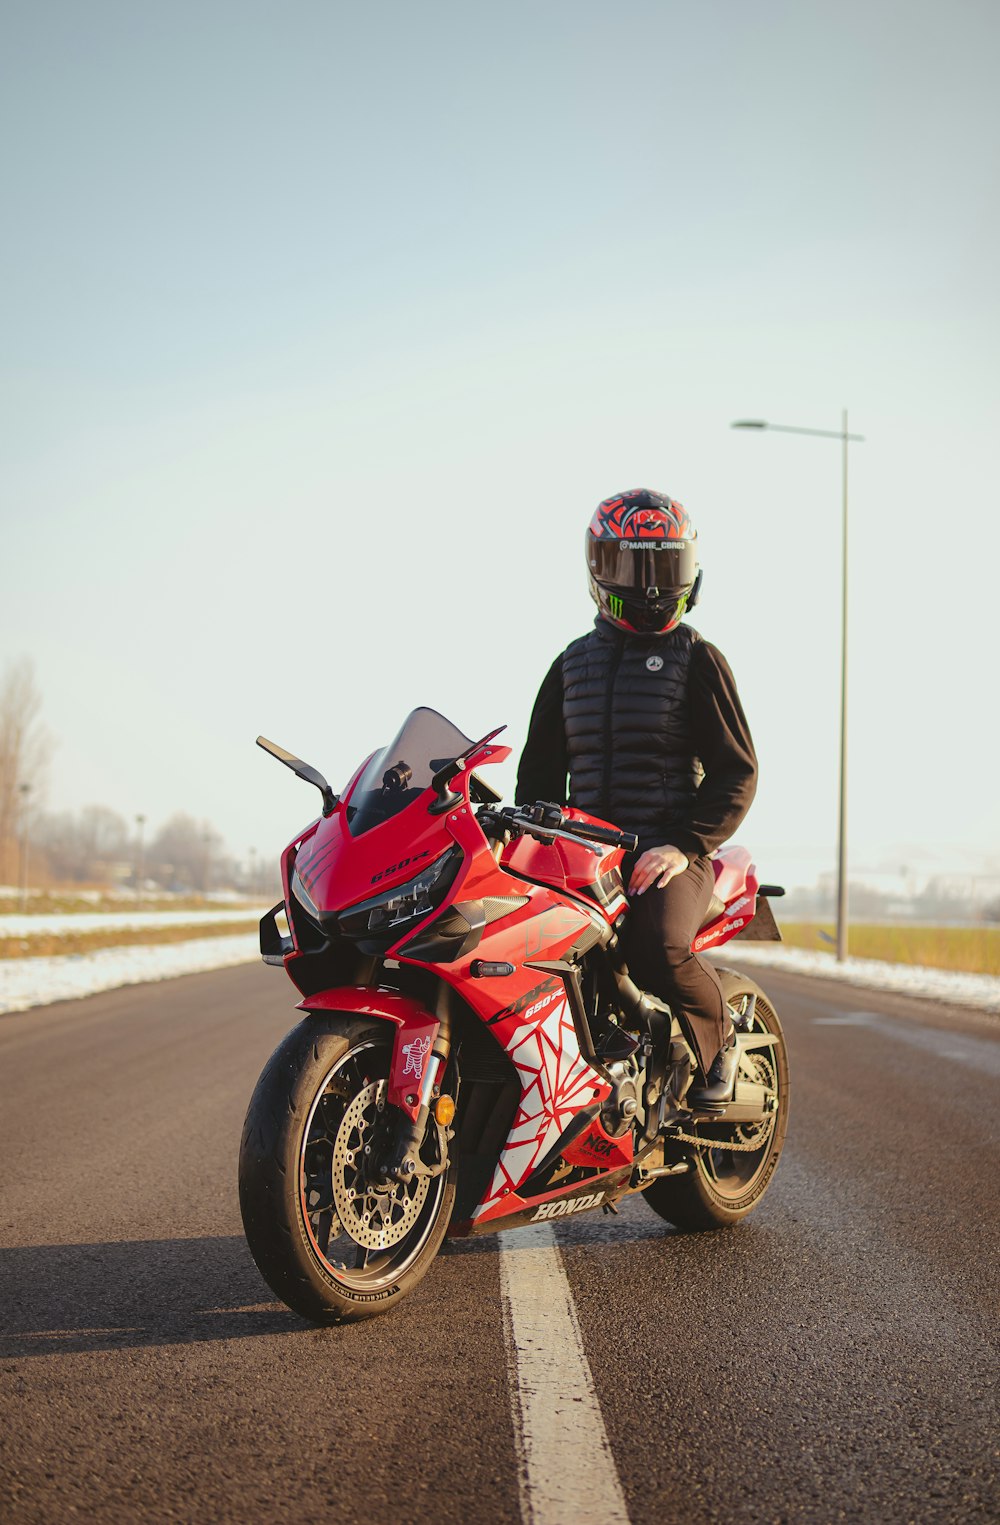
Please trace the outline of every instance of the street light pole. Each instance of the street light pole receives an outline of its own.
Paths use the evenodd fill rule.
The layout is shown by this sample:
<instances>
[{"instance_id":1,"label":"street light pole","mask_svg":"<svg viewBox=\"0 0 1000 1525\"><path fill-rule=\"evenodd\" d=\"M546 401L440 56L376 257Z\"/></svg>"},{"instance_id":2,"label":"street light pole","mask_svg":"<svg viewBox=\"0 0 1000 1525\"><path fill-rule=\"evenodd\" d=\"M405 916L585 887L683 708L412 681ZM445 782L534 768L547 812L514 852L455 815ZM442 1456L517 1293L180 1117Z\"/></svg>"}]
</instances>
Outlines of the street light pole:
<instances>
[{"instance_id":1,"label":"street light pole","mask_svg":"<svg viewBox=\"0 0 1000 1525\"><path fill-rule=\"evenodd\" d=\"M841 446L842 468L842 580L841 641L841 687L839 777L837 891L836 960L843 963L848 953L848 902L846 837L847 831L847 699L848 665L848 415L846 408L842 412Z\"/></svg>"},{"instance_id":2,"label":"street light pole","mask_svg":"<svg viewBox=\"0 0 1000 1525\"><path fill-rule=\"evenodd\" d=\"M137 814L135 818L138 832L136 879L136 896L137 902L141 902L142 894L142 883L144 871L144 827L146 820L145 814Z\"/></svg>"},{"instance_id":3,"label":"street light pole","mask_svg":"<svg viewBox=\"0 0 1000 1525\"><path fill-rule=\"evenodd\" d=\"M21 843L20 866L20 893L19 902L22 915L26 908L28 873L29 847L29 797L31 790L31 784L24 782L19 787L22 802L21 807Z\"/></svg>"},{"instance_id":4,"label":"street light pole","mask_svg":"<svg viewBox=\"0 0 1000 1525\"><path fill-rule=\"evenodd\" d=\"M848 433L848 414L846 408L842 412L842 428L838 431L833 431L775 424L759 420L743 420L732 423L731 428L769 430L816 437L839 439L841 443L842 499L841 633L838 832L837 867L836 960L842 963L848 954L848 905L846 831L847 799L847 689L848 667L848 445L850 441L863 442L864 436Z\"/></svg>"}]
</instances>

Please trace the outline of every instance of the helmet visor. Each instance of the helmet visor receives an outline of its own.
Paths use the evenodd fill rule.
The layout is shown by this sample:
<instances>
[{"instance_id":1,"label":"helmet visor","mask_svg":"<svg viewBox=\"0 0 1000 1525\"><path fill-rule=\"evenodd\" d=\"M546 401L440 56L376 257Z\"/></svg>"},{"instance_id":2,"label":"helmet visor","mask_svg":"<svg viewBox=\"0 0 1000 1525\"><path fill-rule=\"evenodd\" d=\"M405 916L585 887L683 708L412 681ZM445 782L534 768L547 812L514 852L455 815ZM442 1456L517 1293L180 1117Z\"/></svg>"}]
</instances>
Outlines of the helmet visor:
<instances>
[{"instance_id":1,"label":"helmet visor","mask_svg":"<svg viewBox=\"0 0 1000 1525\"><path fill-rule=\"evenodd\" d=\"M589 569L596 583L607 589L614 589L624 594L647 594L653 589L659 596L678 595L693 584L697 569L696 548L693 540L672 542L607 539L598 539L587 532L587 554Z\"/></svg>"}]
</instances>

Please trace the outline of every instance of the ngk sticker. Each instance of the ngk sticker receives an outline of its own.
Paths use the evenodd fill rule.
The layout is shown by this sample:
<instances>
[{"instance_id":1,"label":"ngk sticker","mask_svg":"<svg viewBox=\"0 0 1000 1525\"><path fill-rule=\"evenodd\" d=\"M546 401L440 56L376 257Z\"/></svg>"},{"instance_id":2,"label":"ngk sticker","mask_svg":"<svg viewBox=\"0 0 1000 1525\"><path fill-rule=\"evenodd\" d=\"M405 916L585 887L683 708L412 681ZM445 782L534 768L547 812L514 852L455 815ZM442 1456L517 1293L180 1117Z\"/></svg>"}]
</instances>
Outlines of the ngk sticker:
<instances>
[{"instance_id":1,"label":"ngk sticker","mask_svg":"<svg viewBox=\"0 0 1000 1525\"><path fill-rule=\"evenodd\" d=\"M571 1199L564 1199L542 1204L537 1210L530 1221L534 1222L573 1214L600 1205L605 1195L604 1190L593 1194Z\"/></svg>"}]
</instances>

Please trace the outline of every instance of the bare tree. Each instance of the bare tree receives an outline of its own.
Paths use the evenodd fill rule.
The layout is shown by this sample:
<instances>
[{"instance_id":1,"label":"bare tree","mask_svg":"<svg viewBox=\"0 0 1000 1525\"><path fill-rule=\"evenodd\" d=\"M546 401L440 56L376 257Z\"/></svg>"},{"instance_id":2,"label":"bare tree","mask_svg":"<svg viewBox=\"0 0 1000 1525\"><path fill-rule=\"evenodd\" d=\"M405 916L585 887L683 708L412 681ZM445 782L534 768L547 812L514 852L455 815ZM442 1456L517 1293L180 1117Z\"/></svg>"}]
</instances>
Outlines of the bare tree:
<instances>
[{"instance_id":1,"label":"bare tree","mask_svg":"<svg viewBox=\"0 0 1000 1525\"><path fill-rule=\"evenodd\" d=\"M91 804L75 815L68 812L43 816L35 830L35 839L40 850L45 855L51 875L58 881L88 882L107 880L114 866L129 859L130 848L127 823L119 814L105 806Z\"/></svg>"},{"instance_id":2,"label":"bare tree","mask_svg":"<svg viewBox=\"0 0 1000 1525\"><path fill-rule=\"evenodd\" d=\"M33 663L26 657L7 664L0 681L0 881L12 882L17 873L19 833L22 829L22 814L27 805L28 795L23 786L28 784L35 802L51 747L51 741L40 720L41 696L37 686Z\"/></svg>"},{"instance_id":3,"label":"bare tree","mask_svg":"<svg viewBox=\"0 0 1000 1525\"><path fill-rule=\"evenodd\" d=\"M125 819L111 808L101 805L89 805L80 812L80 825L82 842L88 866L88 877L96 877L107 872L112 864L119 863L129 858L129 831Z\"/></svg>"},{"instance_id":4,"label":"bare tree","mask_svg":"<svg viewBox=\"0 0 1000 1525\"><path fill-rule=\"evenodd\" d=\"M207 823L200 824L184 813L177 813L170 818L157 834L147 854L147 869L163 887L205 891L215 879L213 863L218 861L222 840Z\"/></svg>"}]
</instances>

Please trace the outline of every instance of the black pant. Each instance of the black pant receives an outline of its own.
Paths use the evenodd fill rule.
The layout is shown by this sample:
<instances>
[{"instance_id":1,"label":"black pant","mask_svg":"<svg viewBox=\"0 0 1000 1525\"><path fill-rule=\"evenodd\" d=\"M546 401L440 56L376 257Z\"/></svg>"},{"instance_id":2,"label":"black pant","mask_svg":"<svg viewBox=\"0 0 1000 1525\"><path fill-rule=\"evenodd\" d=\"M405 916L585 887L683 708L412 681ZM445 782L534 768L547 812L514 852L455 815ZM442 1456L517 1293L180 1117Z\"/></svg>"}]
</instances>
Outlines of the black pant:
<instances>
[{"instance_id":1,"label":"black pant","mask_svg":"<svg viewBox=\"0 0 1000 1525\"><path fill-rule=\"evenodd\" d=\"M719 976L711 964L690 951L692 942L704 918L714 889L715 877L710 858L702 857L693 860L685 871L671 879L664 889L651 888L641 895L631 897L623 938L624 950L631 974L636 983L676 1009L687 1025L703 1071L707 1072L724 1041L727 1011ZM632 860L625 867L631 871Z\"/></svg>"}]
</instances>

